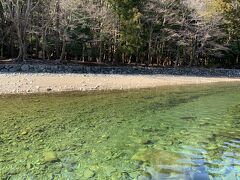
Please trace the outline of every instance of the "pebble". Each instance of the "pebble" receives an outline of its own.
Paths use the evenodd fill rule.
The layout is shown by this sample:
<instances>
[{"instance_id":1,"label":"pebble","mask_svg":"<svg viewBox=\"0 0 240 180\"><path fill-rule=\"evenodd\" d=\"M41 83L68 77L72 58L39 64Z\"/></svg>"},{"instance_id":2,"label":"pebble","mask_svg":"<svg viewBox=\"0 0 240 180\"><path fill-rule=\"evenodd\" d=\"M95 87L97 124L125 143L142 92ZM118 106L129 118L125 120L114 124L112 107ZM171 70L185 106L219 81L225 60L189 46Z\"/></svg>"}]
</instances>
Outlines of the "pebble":
<instances>
[{"instance_id":1,"label":"pebble","mask_svg":"<svg viewBox=\"0 0 240 180\"><path fill-rule=\"evenodd\" d=\"M47 88L48 93L50 91L52 91L52 88Z\"/></svg>"},{"instance_id":2,"label":"pebble","mask_svg":"<svg viewBox=\"0 0 240 180\"><path fill-rule=\"evenodd\" d=\"M144 172L136 179L141 180L151 180L152 179L152 175L151 174L147 172Z\"/></svg>"},{"instance_id":3,"label":"pebble","mask_svg":"<svg viewBox=\"0 0 240 180\"><path fill-rule=\"evenodd\" d=\"M19 134L22 135L27 135L28 133L28 131L24 130Z\"/></svg>"},{"instance_id":4,"label":"pebble","mask_svg":"<svg viewBox=\"0 0 240 180\"><path fill-rule=\"evenodd\" d=\"M94 177L96 174L95 172L89 169L87 170L85 170L84 173L84 178L88 178L86 179Z\"/></svg>"},{"instance_id":5,"label":"pebble","mask_svg":"<svg viewBox=\"0 0 240 180\"><path fill-rule=\"evenodd\" d=\"M58 158L56 153L52 151L48 151L50 152L46 152L43 154L44 158L44 162L54 162L59 161L59 158Z\"/></svg>"},{"instance_id":6,"label":"pebble","mask_svg":"<svg viewBox=\"0 0 240 180\"><path fill-rule=\"evenodd\" d=\"M31 163L27 163L27 169L31 169L33 166Z\"/></svg>"}]
</instances>

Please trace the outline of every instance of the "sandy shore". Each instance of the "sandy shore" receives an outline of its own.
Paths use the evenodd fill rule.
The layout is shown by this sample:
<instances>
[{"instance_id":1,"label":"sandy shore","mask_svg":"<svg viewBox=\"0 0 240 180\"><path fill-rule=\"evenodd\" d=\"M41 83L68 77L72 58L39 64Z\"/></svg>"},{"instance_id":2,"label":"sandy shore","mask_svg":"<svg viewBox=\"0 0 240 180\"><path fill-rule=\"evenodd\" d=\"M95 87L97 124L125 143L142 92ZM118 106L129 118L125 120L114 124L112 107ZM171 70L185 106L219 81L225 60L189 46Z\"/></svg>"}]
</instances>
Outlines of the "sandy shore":
<instances>
[{"instance_id":1,"label":"sandy shore","mask_svg":"<svg viewBox=\"0 0 240 180\"><path fill-rule=\"evenodd\" d=\"M0 94L9 94L32 93L54 92L69 91L78 91L101 90L131 89L136 88L145 88L172 85L199 84L205 83L226 82L232 82L236 81L240 82L240 79L222 78L191 77L181 76L154 75L112 75L78 74L42 74L44 73L36 74L29 74L31 73L23 74L14 73L12 74L0 74Z\"/></svg>"}]
</instances>

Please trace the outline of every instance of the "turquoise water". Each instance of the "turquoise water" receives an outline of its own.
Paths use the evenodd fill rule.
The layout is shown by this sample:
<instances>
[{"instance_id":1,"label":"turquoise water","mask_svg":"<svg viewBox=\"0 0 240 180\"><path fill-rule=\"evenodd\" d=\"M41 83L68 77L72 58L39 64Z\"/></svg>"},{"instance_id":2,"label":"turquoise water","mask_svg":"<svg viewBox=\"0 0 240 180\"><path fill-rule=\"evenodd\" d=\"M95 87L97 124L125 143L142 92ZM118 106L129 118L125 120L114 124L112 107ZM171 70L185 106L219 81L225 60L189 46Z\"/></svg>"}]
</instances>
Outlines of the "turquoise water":
<instances>
[{"instance_id":1,"label":"turquoise water","mask_svg":"<svg viewBox=\"0 0 240 180\"><path fill-rule=\"evenodd\" d=\"M166 87L151 89L125 91L80 93L76 92L71 93L19 96L1 96L0 101L0 179L111 179L137 179L141 180L154 179L191 179L195 180L222 179L236 180L240 178L240 84L231 83L211 85Z\"/></svg>"}]
</instances>

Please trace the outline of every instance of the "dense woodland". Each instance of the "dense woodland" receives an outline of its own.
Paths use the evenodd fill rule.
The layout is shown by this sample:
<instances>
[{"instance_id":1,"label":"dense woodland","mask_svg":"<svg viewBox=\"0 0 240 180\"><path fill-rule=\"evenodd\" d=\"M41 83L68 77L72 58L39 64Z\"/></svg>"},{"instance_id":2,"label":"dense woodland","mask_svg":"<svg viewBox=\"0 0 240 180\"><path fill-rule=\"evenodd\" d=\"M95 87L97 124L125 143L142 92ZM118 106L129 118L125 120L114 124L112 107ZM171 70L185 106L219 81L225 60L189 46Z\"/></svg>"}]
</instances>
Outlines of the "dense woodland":
<instances>
[{"instance_id":1,"label":"dense woodland","mask_svg":"<svg viewBox=\"0 0 240 180\"><path fill-rule=\"evenodd\" d=\"M135 64L151 66L192 66L215 67L240 67L240 0L152 0L0 0L0 59L13 59L19 62L23 62L27 60L42 60L48 62L57 60L60 62L91 62L111 64Z\"/></svg>"}]
</instances>

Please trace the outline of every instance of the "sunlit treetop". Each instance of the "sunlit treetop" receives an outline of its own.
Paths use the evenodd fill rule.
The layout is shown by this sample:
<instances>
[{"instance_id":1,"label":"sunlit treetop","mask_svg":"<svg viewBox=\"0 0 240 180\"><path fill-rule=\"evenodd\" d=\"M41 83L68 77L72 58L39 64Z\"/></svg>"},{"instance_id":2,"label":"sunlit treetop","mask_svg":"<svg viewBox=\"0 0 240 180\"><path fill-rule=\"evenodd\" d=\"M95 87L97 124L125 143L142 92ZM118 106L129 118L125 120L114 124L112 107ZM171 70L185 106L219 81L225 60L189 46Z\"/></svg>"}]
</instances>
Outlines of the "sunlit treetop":
<instances>
[{"instance_id":1,"label":"sunlit treetop","mask_svg":"<svg viewBox=\"0 0 240 180\"><path fill-rule=\"evenodd\" d=\"M225 0L186 0L186 2L189 6L195 10L196 10L196 13L201 16L207 18L211 18L217 15L221 15L222 13L227 11L230 7L229 3Z\"/></svg>"}]
</instances>

